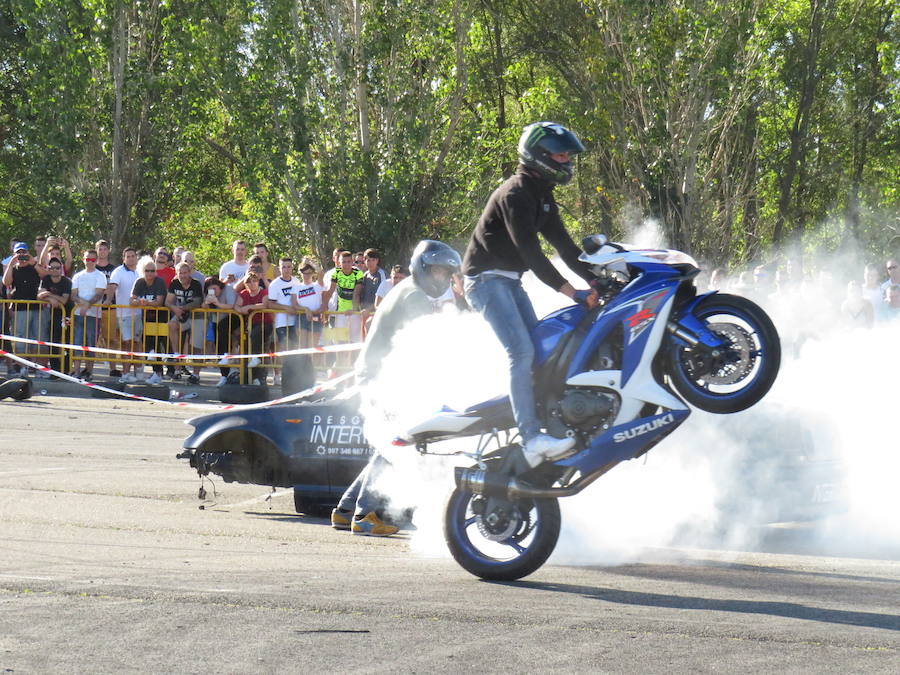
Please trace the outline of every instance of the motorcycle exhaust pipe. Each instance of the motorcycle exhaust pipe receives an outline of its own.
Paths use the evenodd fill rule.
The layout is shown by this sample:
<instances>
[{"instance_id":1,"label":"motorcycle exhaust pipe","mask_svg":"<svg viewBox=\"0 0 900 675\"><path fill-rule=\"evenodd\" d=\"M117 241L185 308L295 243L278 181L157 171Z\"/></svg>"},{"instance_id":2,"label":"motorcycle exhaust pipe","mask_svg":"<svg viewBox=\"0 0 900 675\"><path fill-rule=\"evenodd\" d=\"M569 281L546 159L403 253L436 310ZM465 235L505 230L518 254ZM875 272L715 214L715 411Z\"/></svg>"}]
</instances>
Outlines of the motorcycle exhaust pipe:
<instances>
[{"instance_id":1,"label":"motorcycle exhaust pipe","mask_svg":"<svg viewBox=\"0 0 900 675\"><path fill-rule=\"evenodd\" d=\"M455 467L455 482L459 489L475 494L505 498L513 500L521 498L558 498L576 495L619 463L611 462L592 473L581 477L569 486L544 488L534 486L510 476L486 471L481 469L460 467Z\"/></svg>"}]
</instances>

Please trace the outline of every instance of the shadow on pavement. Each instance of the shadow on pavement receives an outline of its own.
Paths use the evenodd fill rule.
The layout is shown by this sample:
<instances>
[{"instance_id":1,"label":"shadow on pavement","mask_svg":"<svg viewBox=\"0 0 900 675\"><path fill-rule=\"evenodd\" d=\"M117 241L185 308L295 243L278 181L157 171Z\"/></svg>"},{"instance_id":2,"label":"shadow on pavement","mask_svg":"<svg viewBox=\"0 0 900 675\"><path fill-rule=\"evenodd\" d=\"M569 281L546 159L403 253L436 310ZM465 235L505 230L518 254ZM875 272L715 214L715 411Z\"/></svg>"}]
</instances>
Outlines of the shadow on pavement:
<instances>
[{"instance_id":1,"label":"shadow on pavement","mask_svg":"<svg viewBox=\"0 0 900 675\"><path fill-rule=\"evenodd\" d=\"M787 602L736 600L718 599L688 596L669 595L555 583L521 581L517 582L488 582L503 585L555 592L577 594L584 597L617 604L687 610L732 612L746 614L759 614L845 625L859 626L892 630L900 630L900 616L896 615L828 609Z\"/></svg>"}]
</instances>

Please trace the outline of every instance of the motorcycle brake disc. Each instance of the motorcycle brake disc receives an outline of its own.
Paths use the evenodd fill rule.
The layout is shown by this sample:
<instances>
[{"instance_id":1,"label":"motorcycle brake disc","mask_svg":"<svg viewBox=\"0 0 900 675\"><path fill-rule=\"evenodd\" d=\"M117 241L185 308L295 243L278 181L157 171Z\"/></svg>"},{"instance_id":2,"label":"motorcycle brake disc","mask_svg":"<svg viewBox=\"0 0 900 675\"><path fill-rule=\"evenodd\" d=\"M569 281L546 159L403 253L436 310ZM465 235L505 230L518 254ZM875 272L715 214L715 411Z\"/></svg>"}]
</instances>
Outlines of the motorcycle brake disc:
<instances>
[{"instance_id":1,"label":"motorcycle brake disc","mask_svg":"<svg viewBox=\"0 0 900 675\"><path fill-rule=\"evenodd\" d=\"M485 519L489 515L482 515L476 516L477 527L482 537L491 541L503 542L513 537L517 540L524 538L523 531L526 535L531 528L530 519L527 515L523 518L522 514L518 508L514 508L512 513L508 515L504 515L505 522L501 522L495 525L490 525Z\"/></svg>"},{"instance_id":2,"label":"motorcycle brake disc","mask_svg":"<svg viewBox=\"0 0 900 675\"><path fill-rule=\"evenodd\" d=\"M710 323L707 328L716 335L729 342L727 350L731 358L702 377L706 383L716 385L729 385L740 381L751 371L755 363L754 348L751 334L741 326L730 323Z\"/></svg>"}]
</instances>

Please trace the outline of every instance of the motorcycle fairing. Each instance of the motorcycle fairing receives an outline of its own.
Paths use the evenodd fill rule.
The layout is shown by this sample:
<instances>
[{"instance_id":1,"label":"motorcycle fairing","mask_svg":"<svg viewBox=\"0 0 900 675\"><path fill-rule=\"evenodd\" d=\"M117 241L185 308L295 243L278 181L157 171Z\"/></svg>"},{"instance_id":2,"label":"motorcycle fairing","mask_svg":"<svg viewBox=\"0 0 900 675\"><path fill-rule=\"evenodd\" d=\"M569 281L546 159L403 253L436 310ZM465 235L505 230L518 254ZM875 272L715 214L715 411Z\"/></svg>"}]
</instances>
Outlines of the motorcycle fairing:
<instances>
[{"instance_id":1,"label":"motorcycle fairing","mask_svg":"<svg viewBox=\"0 0 900 675\"><path fill-rule=\"evenodd\" d=\"M586 449L570 457L557 461L556 465L576 468L585 476L610 463L628 460L646 452L685 421L691 412L688 408L677 410L670 410L649 416L635 419L612 427L595 438Z\"/></svg>"},{"instance_id":2,"label":"motorcycle fairing","mask_svg":"<svg viewBox=\"0 0 900 675\"><path fill-rule=\"evenodd\" d=\"M677 424L667 425L674 429L690 413L683 401L659 383L652 373L653 360L663 339L678 287L684 275L676 269L651 258L629 254L640 273L600 312L589 326L580 324L590 318L588 311L579 305L569 306L553 312L538 323L532 335L535 352L535 369L546 363L577 330L587 331L567 366L564 381L567 386L613 390L620 396L621 404L611 429L602 433L579 456L600 447L609 435L648 421L637 418L647 403L664 410L660 415L676 414ZM431 441L462 434L469 435L514 426L508 397L503 396L472 406L462 413L444 410L406 431L403 438L421 441ZM601 344L621 325L625 336L621 370L591 370L591 362ZM630 443L617 448L613 455L628 454Z\"/></svg>"}]
</instances>

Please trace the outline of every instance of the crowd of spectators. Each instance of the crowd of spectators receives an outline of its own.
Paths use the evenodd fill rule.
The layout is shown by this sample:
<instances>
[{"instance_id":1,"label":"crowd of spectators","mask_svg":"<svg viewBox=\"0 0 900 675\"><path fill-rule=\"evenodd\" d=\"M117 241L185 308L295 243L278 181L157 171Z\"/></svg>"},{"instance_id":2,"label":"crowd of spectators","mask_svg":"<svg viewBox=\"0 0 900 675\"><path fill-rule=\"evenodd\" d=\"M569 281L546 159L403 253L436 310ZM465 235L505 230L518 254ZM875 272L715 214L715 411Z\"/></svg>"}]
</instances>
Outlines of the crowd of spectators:
<instances>
[{"instance_id":1,"label":"crowd of spectators","mask_svg":"<svg viewBox=\"0 0 900 675\"><path fill-rule=\"evenodd\" d=\"M338 247L333 251L333 267L325 271L310 257L295 262L289 255L271 260L267 244L257 242L250 251L245 241L234 241L229 258L210 276L197 269L194 253L181 247L145 250L123 247L118 265L110 260L111 244L103 239L84 251L76 268L69 241L49 234L30 243L17 239L10 242L12 254L2 261L3 284L0 290L2 332L20 337L92 347L99 346L152 354L147 360L109 357L109 375L125 383L158 383L166 379L184 379L191 384L199 383L201 366L157 362L154 354L183 353L216 355L220 386L237 372L232 354L240 353L241 345L252 354L319 345L362 341L367 325L386 293L409 273L403 265L393 265L387 273L381 266L381 254L374 248L355 253ZM73 349L71 354L50 349L51 355L33 345L18 342L9 351L31 356L54 369L91 381L98 359ZM263 384L270 374L264 359L255 357L247 361L251 383ZM328 364L349 365L353 359L349 354L342 359L334 356ZM18 363L7 358L8 373L22 374ZM271 363L274 384L278 384L278 363ZM148 364L152 373L145 379L144 370ZM446 302L459 300L452 292ZM38 370L36 377L50 377Z\"/></svg>"},{"instance_id":2,"label":"crowd of spectators","mask_svg":"<svg viewBox=\"0 0 900 675\"><path fill-rule=\"evenodd\" d=\"M822 264L816 273L805 273L800 263L795 260L786 260L780 265L765 263L729 276L723 268L714 268L709 275L707 285L709 290L719 290L749 297L768 311L785 337L820 334L836 329L857 328L869 329L900 318L900 268L896 259L889 259L883 265L867 264L855 273L846 274L844 269L839 276L833 274L834 265Z\"/></svg>"},{"instance_id":3,"label":"crowd of spectators","mask_svg":"<svg viewBox=\"0 0 900 675\"><path fill-rule=\"evenodd\" d=\"M66 238L47 234L31 243L17 239L10 241L10 255L2 260L0 330L18 337L159 354L171 352L215 355L221 385L237 372L235 360L227 357L243 349L251 354L364 340L367 326L386 294L410 272L403 264L384 268L379 250L372 248L357 252L335 247L327 271L311 258L271 257L267 244L259 242L250 249L244 241L234 241L230 255L211 276L199 271L194 253L181 247L139 251L131 247L122 248L119 265L111 260L111 244L103 239L81 252L78 264ZM853 280L838 281L825 264L817 274L806 274L796 259L730 273L723 268L713 268L701 286L744 295L762 304L780 327L806 325L811 333L823 327L846 326L869 328L900 317L900 263L892 257L882 266L868 263ZM144 368L150 366L149 383L185 378L188 383L199 383L201 367L109 357L109 375L126 383L144 381ZM7 347L10 351L30 356L53 369L91 380L97 358L85 358L77 349L70 353L20 343ZM252 383L279 382L278 362L255 357L247 362ZM457 282L438 302L464 303L461 286ZM353 354L328 357L327 365L350 366ZM8 373L20 373L19 364L7 358Z\"/></svg>"}]
</instances>

